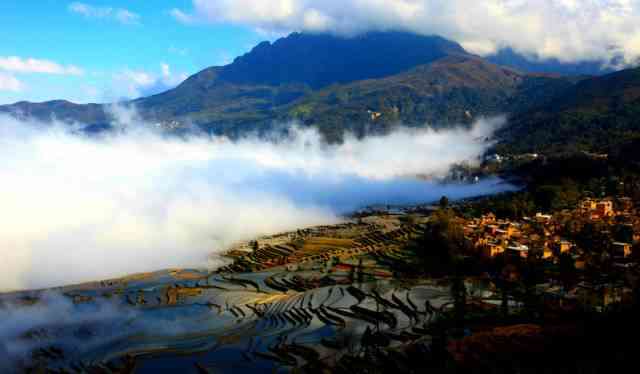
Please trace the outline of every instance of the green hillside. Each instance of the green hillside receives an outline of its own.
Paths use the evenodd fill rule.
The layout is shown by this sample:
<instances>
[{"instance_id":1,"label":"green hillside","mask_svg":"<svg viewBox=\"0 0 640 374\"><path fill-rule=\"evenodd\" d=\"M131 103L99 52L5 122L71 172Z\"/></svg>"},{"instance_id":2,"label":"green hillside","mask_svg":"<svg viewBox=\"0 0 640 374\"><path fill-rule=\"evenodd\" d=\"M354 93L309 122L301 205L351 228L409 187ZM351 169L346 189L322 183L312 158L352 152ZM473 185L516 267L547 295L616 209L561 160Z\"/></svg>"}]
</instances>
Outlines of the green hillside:
<instances>
[{"instance_id":1,"label":"green hillside","mask_svg":"<svg viewBox=\"0 0 640 374\"><path fill-rule=\"evenodd\" d=\"M622 144L640 138L640 68L621 71L604 76L587 79L563 91L546 104L520 113L512 118L510 126L504 129L500 135L502 141L498 148L499 151L512 153L523 152L571 152L578 151L607 152Z\"/></svg>"},{"instance_id":2,"label":"green hillside","mask_svg":"<svg viewBox=\"0 0 640 374\"><path fill-rule=\"evenodd\" d=\"M423 126L427 124L436 127L441 127L470 122L479 117L520 111L542 103L573 84L569 79L530 75L492 64L474 56L449 56L429 64L416 67L406 72L385 78L360 81L344 85L335 85L313 93L294 102L283 115L303 121L307 125L318 126L325 133L337 137L345 128L359 133L368 130L385 129L398 123L413 126Z\"/></svg>"}]
</instances>

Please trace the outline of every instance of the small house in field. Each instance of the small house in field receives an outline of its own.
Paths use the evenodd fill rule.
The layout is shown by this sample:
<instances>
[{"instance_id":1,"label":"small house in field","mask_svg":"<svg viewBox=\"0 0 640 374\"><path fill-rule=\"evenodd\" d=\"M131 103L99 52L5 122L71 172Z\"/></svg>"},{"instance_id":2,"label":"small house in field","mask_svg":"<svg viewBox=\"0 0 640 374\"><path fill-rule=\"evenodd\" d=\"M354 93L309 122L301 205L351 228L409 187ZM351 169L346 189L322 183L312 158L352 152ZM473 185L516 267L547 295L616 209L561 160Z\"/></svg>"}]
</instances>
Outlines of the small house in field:
<instances>
[{"instance_id":1,"label":"small house in field","mask_svg":"<svg viewBox=\"0 0 640 374\"><path fill-rule=\"evenodd\" d=\"M610 217L614 215L614 206L613 201L609 200L605 200L598 202L596 206L596 214L602 218Z\"/></svg>"},{"instance_id":2,"label":"small house in field","mask_svg":"<svg viewBox=\"0 0 640 374\"><path fill-rule=\"evenodd\" d=\"M621 258L625 258L631 256L632 251L632 247L631 244L627 243L619 242L615 242L612 244L612 248L613 256L616 257Z\"/></svg>"},{"instance_id":3,"label":"small house in field","mask_svg":"<svg viewBox=\"0 0 640 374\"><path fill-rule=\"evenodd\" d=\"M580 203L580 209L585 212L589 212L595 210L598 202L590 198L587 198Z\"/></svg>"},{"instance_id":4,"label":"small house in field","mask_svg":"<svg viewBox=\"0 0 640 374\"><path fill-rule=\"evenodd\" d=\"M536 214L535 218L537 222L544 223L548 223L552 220L552 216L547 214L537 213Z\"/></svg>"},{"instance_id":5,"label":"small house in field","mask_svg":"<svg viewBox=\"0 0 640 374\"><path fill-rule=\"evenodd\" d=\"M555 254L558 255L569 252L570 251L572 247L572 243L569 242L565 240L561 240L555 243L554 242L553 249Z\"/></svg>"},{"instance_id":6,"label":"small house in field","mask_svg":"<svg viewBox=\"0 0 640 374\"><path fill-rule=\"evenodd\" d=\"M510 255L512 255L516 257L527 258L529 254L529 247L525 245L515 244L506 248L506 253Z\"/></svg>"},{"instance_id":7,"label":"small house in field","mask_svg":"<svg viewBox=\"0 0 640 374\"><path fill-rule=\"evenodd\" d=\"M496 233L498 230L499 229L497 225L492 225L494 224L485 226L485 231L490 235L496 235Z\"/></svg>"},{"instance_id":8,"label":"small house in field","mask_svg":"<svg viewBox=\"0 0 640 374\"><path fill-rule=\"evenodd\" d=\"M504 247L500 245L500 243L493 242L489 242L481 248L483 248L483 254L487 257L494 257L504 252L505 251Z\"/></svg>"},{"instance_id":9,"label":"small house in field","mask_svg":"<svg viewBox=\"0 0 640 374\"><path fill-rule=\"evenodd\" d=\"M494 224L496 221L496 216L492 213L491 212L487 214L482 216L480 223L483 225Z\"/></svg>"},{"instance_id":10,"label":"small house in field","mask_svg":"<svg viewBox=\"0 0 640 374\"><path fill-rule=\"evenodd\" d=\"M632 210L634 205L633 201L631 198L627 197L621 197L617 199L617 210L623 212L628 212Z\"/></svg>"},{"instance_id":11,"label":"small house in field","mask_svg":"<svg viewBox=\"0 0 640 374\"><path fill-rule=\"evenodd\" d=\"M601 284L586 282L581 282L577 287L576 292L581 304L588 308L598 311L602 311L611 304L621 303L630 298L631 290L622 284Z\"/></svg>"}]
</instances>

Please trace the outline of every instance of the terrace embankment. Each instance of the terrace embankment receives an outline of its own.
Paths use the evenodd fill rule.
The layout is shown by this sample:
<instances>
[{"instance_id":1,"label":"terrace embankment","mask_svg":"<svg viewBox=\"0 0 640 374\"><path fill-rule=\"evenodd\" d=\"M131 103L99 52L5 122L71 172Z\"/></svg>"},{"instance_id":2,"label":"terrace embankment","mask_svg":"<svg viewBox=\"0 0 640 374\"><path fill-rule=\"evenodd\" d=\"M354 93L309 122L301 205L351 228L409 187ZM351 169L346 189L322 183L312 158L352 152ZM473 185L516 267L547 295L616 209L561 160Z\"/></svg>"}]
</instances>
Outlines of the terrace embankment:
<instances>
[{"instance_id":1,"label":"terrace embankment","mask_svg":"<svg viewBox=\"0 0 640 374\"><path fill-rule=\"evenodd\" d=\"M426 221L428 217L420 215L385 214L383 215L373 215L338 225L314 227L275 235L262 237L255 240L237 245L227 253L227 257L232 259L233 263L220 269L219 273L230 272L236 272L259 271L278 267L293 268L317 267L318 263L325 263L331 261L340 261L366 254L384 251L392 251L403 246L420 231L419 224Z\"/></svg>"}]
</instances>

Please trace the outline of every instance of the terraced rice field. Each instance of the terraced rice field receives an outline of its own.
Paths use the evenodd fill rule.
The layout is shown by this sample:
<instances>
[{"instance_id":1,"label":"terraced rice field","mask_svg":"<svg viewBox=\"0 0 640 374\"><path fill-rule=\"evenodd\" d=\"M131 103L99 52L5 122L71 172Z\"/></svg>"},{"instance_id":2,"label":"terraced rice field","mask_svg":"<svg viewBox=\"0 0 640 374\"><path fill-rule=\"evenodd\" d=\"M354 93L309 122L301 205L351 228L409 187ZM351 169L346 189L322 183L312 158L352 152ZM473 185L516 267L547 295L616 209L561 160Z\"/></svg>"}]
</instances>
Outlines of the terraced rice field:
<instances>
[{"instance_id":1,"label":"terraced rice field","mask_svg":"<svg viewBox=\"0 0 640 374\"><path fill-rule=\"evenodd\" d=\"M247 251L234 251L232 255L235 262L221 271L240 272L261 270L289 264L303 264L311 262L326 261L335 258L343 259L368 253L382 251L389 251L405 244L408 240L419 232L419 227L414 225L402 225L398 219L393 217L380 217L372 222L349 223L340 225L320 227L312 229L300 230L294 234L282 234L265 238L256 242L257 247ZM251 247L247 245L242 245L246 249Z\"/></svg>"},{"instance_id":2,"label":"terraced rice field","mask_svg":"<svg viewBox=\"0 0 640 374\"><path fill-rule=\"evenodd\" d=\"M234 263L215 272L191 270L172 270L60 289L54 291L71 305L69 313L76 313L77 317L61 327L49 326L25 334L22 342L32 367L54 372L149 373L171 370L185 373L279 371L285 371L337 360L343 355L361 349L362 337L373 332L396 346L430 340L429 323L451 305L448 286L426 281L410 283L393 279L391 270L378 263L376 253L394 254L419 230L418 226L402 224L398 219L381 217L387 221L384 226L374 222L348 223L331 227L322 227L260 239L254 249L233 252ZM31 304L47 307L50 297L40 292L6 294L0 297L2 304Z\"/></svg>"}]
</instances>

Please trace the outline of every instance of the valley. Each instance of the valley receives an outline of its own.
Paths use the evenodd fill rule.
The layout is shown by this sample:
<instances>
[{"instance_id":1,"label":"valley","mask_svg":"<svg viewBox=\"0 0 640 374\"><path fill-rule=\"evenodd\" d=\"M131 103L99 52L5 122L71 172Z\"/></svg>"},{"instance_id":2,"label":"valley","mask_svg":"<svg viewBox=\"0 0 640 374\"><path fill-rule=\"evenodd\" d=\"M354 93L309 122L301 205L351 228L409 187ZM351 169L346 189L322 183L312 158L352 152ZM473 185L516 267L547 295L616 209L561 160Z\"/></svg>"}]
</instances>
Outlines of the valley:
<instances>
[{"instance_id":1,"label":"valley","mask_svg":"<svg viewBox=\"0 0 640 374\"><path fill-rule=\"evenodd\" d=\"M183 27L231 28L212 44L230 46L233 32L253 38L237 57L217 59L154 40L154 48L127 41L125 54L133 61L155 48L162 72L155 75L128 68L118 73L98 64L92 71L43 59L0 56L0 89L13 97L39 86L36 79L22 82L23 74L53 74L52 87L70 78L76 91L96 92L95 82L124 80L128 94L101 102L59 100L32 102L30 93L12 104L0 104L0 259L5 265L0 281L0 294L0 372L5 373L319 373L580 373L623 372L635 356L635 345L625 343L640 334L640 166L640 67L625 52L638 38L614 47L606 37L606 53L588 48L603 41L595 38L559 56L556 52L566 42L553 36L541 50L536 35L523 45L503 40L443 30L451 40L414 27L388 27L386 15L375 26L330 32L322 28L346 26L312 9L302 15L306 26L296 33L288 16L308 5L289 1L273 14L269 5L245 10L217 25L222 2L193 1L193 13L165 9L162 16L176 18ZM144 30L147 21L124 9L72 3L67 11L95 21ZM278 19L276 29L244 30L245 12L256 19L268 15ZM164 58L173 58L193 73L176 75ZM423 11L419 0L401 12L405 16ZM465 29L484 28L493 26L465 19ZM501 15L514 5L501 3L490 8ZM516 33L517 23L508 23L508 34ZM205 16L194 9L208 3ZM611 10L598 19L616 19ZM536 17L544 13L546 5L536 7ZM206 50L209 41L191 47ZM560 13L573 14L580 4Z\"/></svg>"}]
</instances>

